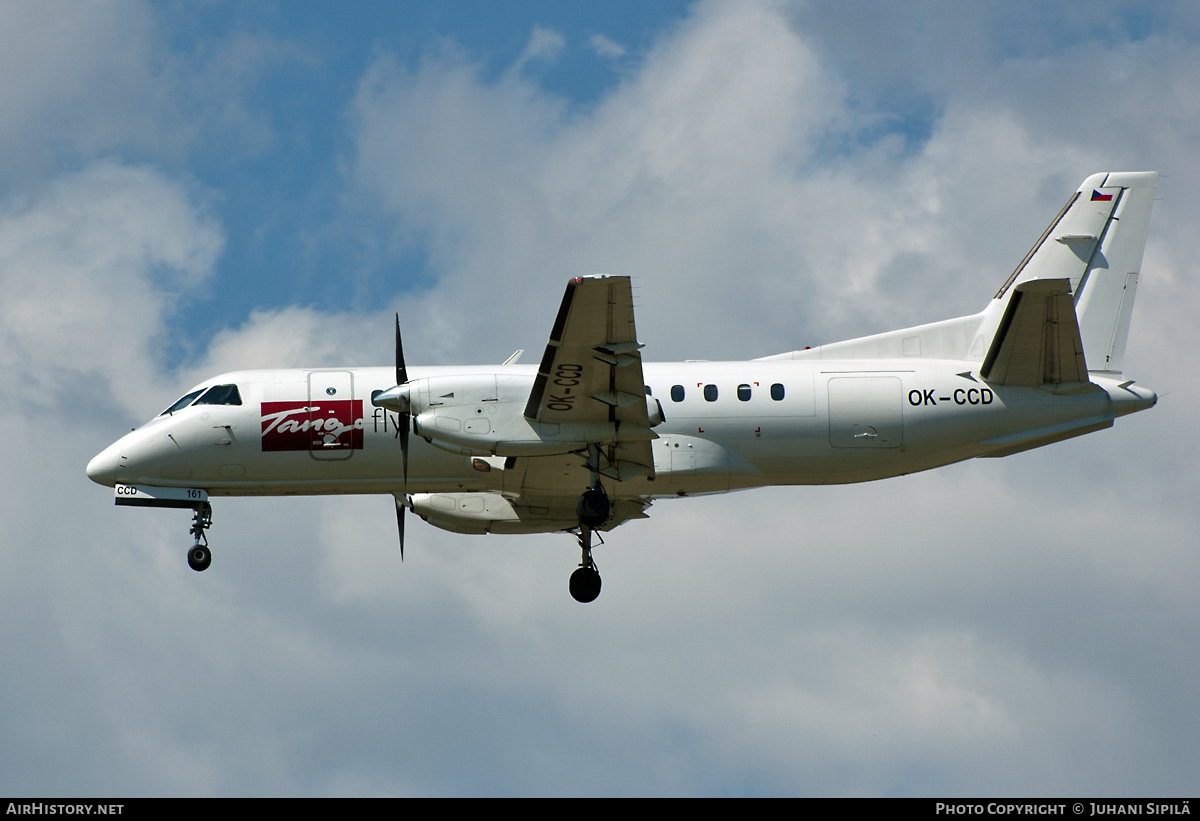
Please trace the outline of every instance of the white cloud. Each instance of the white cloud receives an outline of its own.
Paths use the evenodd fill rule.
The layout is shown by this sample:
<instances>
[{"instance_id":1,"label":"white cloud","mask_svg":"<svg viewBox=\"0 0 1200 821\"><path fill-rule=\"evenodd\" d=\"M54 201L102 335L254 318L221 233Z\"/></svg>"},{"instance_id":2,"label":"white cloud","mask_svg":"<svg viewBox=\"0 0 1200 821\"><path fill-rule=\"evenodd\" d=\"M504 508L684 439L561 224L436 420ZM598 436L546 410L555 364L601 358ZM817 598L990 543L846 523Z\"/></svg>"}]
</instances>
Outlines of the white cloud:
<instances>
[{"instance_id":1,"label":"white cloud","mask_svg":"<svg viewBox=\"0 0 1200 821\"><path fill-rule=\"evenodd\" d=\"M270 73L315 64L314 55L292 42L266 34L237 31L198 40L193 54L170 49L171 26L187 24L160 14L141 0L121 2L97 0L84 3L45 2L3 4L0 13L0 108L0 178L35 183L82 159L91 161L123 150L177 163L196 147L221 142L228 154L238 157L260 155L271 148L277 135L269 115L249 103L250 94Z\"/></svg>"},{"instance_id":2,"label":"white cloud","mask_svg":"<svg viewBox=\"0 0 1200 821\"><path fill-rule=\"evenodd\" d=\"M333 314L307 308L292 307L275 311L255 311L241 327L220 331L209 343L203 360L189 369L197 381L218 372L253 368L316 367L355 364L390 365L394 357L393 320L389 315Z\"/></svg>"},{"instance_id":3,"label":"white cloud","mask_svg":"<svg viewBox=\"0 0 1200 821\"><path fill-rule=\"evenodd\" d=\"M626 48L610 38L598 33L591 36L588 40L589 45L597 55L609 59L618 59L624 56L627 52Z\"/></svg>"},{"instance_id":4,"label":"white cloud","mask_svg":"<svg viewBox=\"0 0 1200 821\"><path fill-rule=\"evenodd\" d=\"M514 70L518 71L531 62L553 62L562 52L566 45L566 40L561 31L534 25L525 49L514 66Z\"/></svg>"},{"instance_id":5,"label":"white cloud","mask_svg":"<svg viewBox=\"0 0 1200 821\"><path fill-rule=\"evenodd\" d=\"M193 200L190 191L150 169L100 162L76 174L60 177L32 197L7 203L0 212L0 288L6 296L0 304L0 358L8 392L41 411L70 404L94 391L127 412L144 413L149 379L163 368L162 347L167 343L168 323L177 296L204 283L222 246L222 232Z\"/></svg>"},{"instance_id":6,"label":"white cloud","mask_svg":"<svg viewBox=\"0 0 1200 821\"><path fill-rule=\"evenodd\" d=\"M94 2L81 4L41 3L5 4L0 11L0 72L6 79L0 91L0 175L26 177L32 172L46 173L63 142L88 154L131 141L145 145L149 142L136 136L160 133L147 115L162 102L153 84L148 48L154 22L143 4Z\"/></svg>"},{"instance_id":7,"label":"white cloud","mask_svg":"<svg viewBox=\"0 0 1200 821\"><path fill-rule=\"evenodd\" d=\"M710 7L678 37L653 50L639 76L582 119L564 118L561 105L511 76L495 86L484 85L476 68L458 58L427 64L416 76L400 70L387 59L378 60L361 87L356 104L360 179L430 247L448 303L473 316L525 315L528 292L557 294L571 275L600 272L633 274L647 295L648 327L664 356L682 355L698 336L709 344L720 304L752 326L755 307L781 311L780 293L759 293L747 304L740 284L748 271L763 271L777 281L804 276L795 270L806 209L821 210L822 203L807 203L795 182L798 167L821 140L829 119L839 117L836 79L824 75L808 47L767 7ZM797 317L777 314L773 320L791 326ZM500 285L516 280L528 287L517 290Z\"/></svg>"}]
</instances>

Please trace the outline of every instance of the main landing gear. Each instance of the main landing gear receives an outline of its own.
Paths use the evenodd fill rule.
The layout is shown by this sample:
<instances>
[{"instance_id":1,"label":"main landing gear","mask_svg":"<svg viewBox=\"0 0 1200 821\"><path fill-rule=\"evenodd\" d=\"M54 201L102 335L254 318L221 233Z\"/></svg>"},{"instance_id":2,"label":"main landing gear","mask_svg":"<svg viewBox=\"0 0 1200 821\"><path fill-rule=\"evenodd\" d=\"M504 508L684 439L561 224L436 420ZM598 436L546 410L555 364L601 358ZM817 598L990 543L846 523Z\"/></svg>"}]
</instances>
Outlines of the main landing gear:
<instances>
[{"instance_id":1,"label":"main landing gear","mask_svg":"<svg viewBox=\"0 0 1200 821\"><path fill-rule=\"evenodd\" d=\"M601 589L601 578L591 554L591 540L594 529L604 524L609 518L611 511L611 503L599 479L599 446L593 445L588 447L587 465L591 472L591 486L581 494L577 501L576 512L580 524L577 535L582 553L581 564L570 577L569 586L572 597L580 603L590 603L599 596Z\"/></svg>"},{"instance_id":2,"label":"main landing gear","mask_svg":"<svg viewBox=\"0 0 1200 821\"><path fill-rule=\"evenodd\" d=\"M204 532L212 523L212 507L207 501L195 505L193 522L190 532L194 537L194 543L188 552L188 563L191 568L198 572L206 570L211 563L212 557Z\"/></svg>"},{"instance_id":3,"label":"main landing gear","mask_svg":"<svg viewBox=\"0 0 1200 821\"><path fill-rule=\"evenodd\" d=\"M601 578L591 554L591 541L592 531L589 526L581 524L578 534L579 543L582 550L582 557L580 565L571 575L569 583L570 593L575 600L581 603L588 603L594 601L599 595L601 591Z\"/></svg>"}]
</instances>

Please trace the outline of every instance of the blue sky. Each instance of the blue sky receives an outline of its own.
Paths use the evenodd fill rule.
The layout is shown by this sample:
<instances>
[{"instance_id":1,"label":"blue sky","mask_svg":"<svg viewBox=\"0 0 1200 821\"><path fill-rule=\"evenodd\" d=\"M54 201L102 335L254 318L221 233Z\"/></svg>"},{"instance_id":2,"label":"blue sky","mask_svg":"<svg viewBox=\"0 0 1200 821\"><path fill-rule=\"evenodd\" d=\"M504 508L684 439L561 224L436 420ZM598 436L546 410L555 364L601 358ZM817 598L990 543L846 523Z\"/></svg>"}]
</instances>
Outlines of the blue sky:
<instances>
[{"instance_id":1,"label":"blue sky","mask_svg":"<svg viewBox=\"0 0 1200 821\"><path fill-rule=\"evenodd\" d=\"M350 102L369 65L386 56L411 71L450 52L471 65L483 83L495 83L514 71L570 110L586 110L623 79L660 34L679 24L687 3L581 5L577 4L467 2L450 4L362 3L345 14L332 14L324 3L182 4L174 11L153 16L159 59L185 72L198 64L225 81L230 106L241 110L229 131L212 122L192 122L197 136L176 155L154 158L162 167L183 174L213 194L212 206L225 231L227 251L217 264L209 291L192 295L181 305L179 318L193 333L204 334L237 321L256 308L298 304L343 309L372 307L383 295L430 287L434 279L418 241L380 255L377 237L361 230L362 204L353 202L344 168L354 155ZM537 29L551 40L543 56L525 57ZM136 145L108 152L136 162L145 159L144 146ZM199 105L206 116L223 103L209 99ZM184 95L209 95L208 88L189 88ZM246 289L246 281L261 282L262 288Z\"/></svg>"},{"instance_id":2,"label":"blue sky","mask_svg":"<svg viewBox=\"0 0 1200 821\"><path fill-rule=\"evenodd\" d=\"M1200 770L1197 452L1190 433L1198 339L1194 270L1200 243L1187 193L1200 181L1200 14L1189 4L779 2L354 4L170 3L8 4L0 13L0 388L9 447L0 479L0 793L34 795L1190 795ZM88 458L203 379L234 369L389 363L393 308L400 309L410 364L500 362L516 348L540 349L569 276L631 274L647 360L750 358L979 311L1082 179L1099 170L1162 170L1126 361L1131 378L1160 392L1160 406L1105 431L1035 452L861 486L781 488L654 505L652 517L614 530L603 550L605 596L581 608L565 592L579 553L567 536L465 537L410 523L404 565L398 563L390 498L226 499L215 508L213 567L200 577L186 568L187 522L181 513L121 509L83 474Z\"/></svg>"}]
</instances>

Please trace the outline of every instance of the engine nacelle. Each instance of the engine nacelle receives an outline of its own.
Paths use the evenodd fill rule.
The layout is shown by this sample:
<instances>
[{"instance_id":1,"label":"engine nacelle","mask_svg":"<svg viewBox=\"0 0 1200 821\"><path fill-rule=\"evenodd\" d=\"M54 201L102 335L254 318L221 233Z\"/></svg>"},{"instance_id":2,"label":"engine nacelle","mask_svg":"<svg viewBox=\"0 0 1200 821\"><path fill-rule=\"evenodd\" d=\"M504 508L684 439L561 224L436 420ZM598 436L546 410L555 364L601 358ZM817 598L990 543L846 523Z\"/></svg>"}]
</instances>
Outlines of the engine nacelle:
<instances>
[{"instance_id":1,"label":"engine nacelle","mask_svg":"<svg viewBox=\"0 0 1200 821\"><path fill-rule=\"evenodd\" d=\"M465 456L536 456L570 453L595 443L649 441L658 438L649 428L624 423L615 433L611 424L558 424L533 421L523 415L533 381L533 376L500 374L459 375L414 380L407 385L407 401L414 417L415 433L441 449ZM652 426L665 421L661 406L653 397L646 396L647 412Z\"/></svg>"},{"instance_id":2,"label":"engine nacelle","mask_svg":"<svg viewBox=\"0 0 1200 821\"><path fill-rule=\"evenodd\" d=\"M408 496L408 506L427 523L448 531L467 534L520 534L568 531L579 525L576 509L577 496L568 495L540 499L536 505L519 501L515 503L496 492L465 492L461 493L419 493ZM647 518L648 499L613 499L609 520L595 529L605 531L631 519Z\"/></svg>"},{"instance_id":3,"label":"engine nacelle","mask_svg":"<svg viewBox=\"0 0 1200 821\"><path fill-rule=\"evenodd\" d=\"M526 505L515 507L508 499L497 493L486 492L413 494L409 503L413 511L429 524L452 532L469 534L506 533L510 534L525 533L554 532L568 529L577 526L572 504L564 503L562 511Z\"/></svg>"}]
</instances>

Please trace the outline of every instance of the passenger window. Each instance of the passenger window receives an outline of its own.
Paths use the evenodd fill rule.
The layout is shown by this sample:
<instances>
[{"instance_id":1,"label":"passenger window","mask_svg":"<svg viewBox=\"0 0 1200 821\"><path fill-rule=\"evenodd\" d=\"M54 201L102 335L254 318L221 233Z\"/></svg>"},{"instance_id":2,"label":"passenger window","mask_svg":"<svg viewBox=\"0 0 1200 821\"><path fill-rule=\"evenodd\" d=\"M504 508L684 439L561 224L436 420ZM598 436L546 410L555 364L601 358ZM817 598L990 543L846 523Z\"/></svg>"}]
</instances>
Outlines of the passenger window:
<instances>
[{"instance_id":1,"label":"passenger window","mask_svg":"<svg viewBox=\"0 0 1200 821\"><path fill-rule=\"evenodd\" d=\"M781 401L784 397L785 393L783 384L778 383L771 384L770 393L771 398L776 401Z\"/></svg>"},{"instance_id":2,"label":"passenger window","mask_svg":"<svg viewBox=\"0 0 1200 821\"><path fill-rule=\"evenodd\" d=\"M712 384L706 384L703 389L703 395L705 400L709 402L716 402L718 395L718 390L716 385Z\"/></svg>"},{"instance_id":3,"label":"passenger window","mask_svg":"<svg viewBox=\"0 0 1200 821\"><path fill-rule=\"evenodd\" d=\"M672 400L675 402L683 402L685 395L685 391L683 385L673 385L670 394Z\"/></svg>"},{"instance_id":4,"label":"passenger window","mask_svg":"<svg viewBox=\"0 0 1200 821\"><path fill-rule=\"evenodd\" d=\"M740 384L737 389L737 397L741 402L749 401L751 397L751 389L749 384Z\"/></svg>"},{"instance_id":5,"label":"passenger window","mask_svg":"<svg viewBox=\"0 0 1200 821\"><path fill-rule=\"evenodd\" d=\"M213 386L196 401L195 405L229 405L240 406L242 402L237 386L231 384Z\"/></svg>"},{"instance_id":6,"label":"passenger window","mask_svg":"<svg viewBox=\"0 0 1200 821\"><path fill-rule=\"evenodd\" d=\"M203 389L192 392L179 399L171 406L162 412L160 415L165 415L172 414L176 411L184 408L191 404L201 393Z\"/></svg>"},{"instance_id":7,"label":"passenger window","mask_svg":"<svg viewBox=\"0 0 1200 821\"><path fill-rule=\"evenodd\" d=\"M651 386L647 385L644 386L645 390L645 394L650 397L652 394L652 390Z\"/></svg>"}]
</instances>

